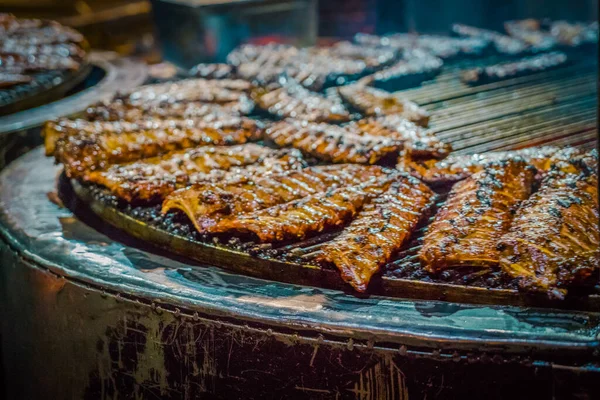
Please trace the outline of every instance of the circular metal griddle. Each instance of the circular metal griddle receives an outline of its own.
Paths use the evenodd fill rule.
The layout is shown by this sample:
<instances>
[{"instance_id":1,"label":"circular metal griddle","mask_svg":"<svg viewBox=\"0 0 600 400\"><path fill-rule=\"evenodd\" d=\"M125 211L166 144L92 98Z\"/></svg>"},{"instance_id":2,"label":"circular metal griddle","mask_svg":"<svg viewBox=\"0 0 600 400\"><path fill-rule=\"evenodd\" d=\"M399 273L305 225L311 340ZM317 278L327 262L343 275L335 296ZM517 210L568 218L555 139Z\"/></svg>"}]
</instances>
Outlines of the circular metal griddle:
<instances>
[{"instance_id":1,"label":"circular metal griddle","mask_svg":"<svg viewBox=\"0 0 600 400\"><path fill-rule=\"evenodd\" d=\"M181 398L337 398L368 399L391 398L464 398L471 397L553 398L580 393L592 398L599 394L597 382L600 374L600 313L503 306L483 306L434 301L418 301L380 297L358 298L340 291L276 282L232 274L218 268L169 257L113 230L76 201L62 208L57 205L57 184L68 184L58 178L61 170L37 148L11 164L0 174L1 300L6 309L2 324L3 356L9 395L22 397L77 398L140 397Z\"/></svg>"}]
</instances>

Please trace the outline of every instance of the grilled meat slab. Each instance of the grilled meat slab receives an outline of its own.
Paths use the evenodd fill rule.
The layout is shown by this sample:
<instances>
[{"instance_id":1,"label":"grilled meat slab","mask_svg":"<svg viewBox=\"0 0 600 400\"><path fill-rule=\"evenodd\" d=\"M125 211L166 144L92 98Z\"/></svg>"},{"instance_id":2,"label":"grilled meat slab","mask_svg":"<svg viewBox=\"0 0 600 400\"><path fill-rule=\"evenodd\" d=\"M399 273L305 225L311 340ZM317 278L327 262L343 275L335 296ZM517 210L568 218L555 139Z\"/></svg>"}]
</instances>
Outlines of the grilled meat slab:
<instances>
[{"instance_id":1,"label":"grilled meat slab","mask_svg":"<svg viewBox=\"0 0 600 400\"><path fill-rule=\"evenodd\" d=\"M438 160L415 161L410 156L402 155L399 159L398 169L407 172L429 184L440 185L453 183L466 178L482 170L491 163L518 159L522 159L536 168L540 172L548 171L552 163L562 160L567 160L581 155L582 150L571 147L562 149L554 146L545 146L522 149L514 151L504 151L467 155L451 155L444 159Z\"/></svg>"},{"instance_id":2,"label":"grilled meat slab","mask_svg":"<svg viewBox=\"0 0 600 400\"><path fill-rule=\"evenodd\" d=\"M18 84L31 82L33 78L27 75L11 73L6 73L0 72L0 88L10 87Z\"/></svg>"},{"instance_id":3,"label":"grilled meat slab","mask_svg":"<svg viewBox=\"0 0 600 400\"><path fill-rule=\"evenodd\" d=\"M356 186L346 186L335 189L329 189L323 192L258 211L246 213L222 220L218 223L213 231L226 232L252 233L262 242L268 242L281 241L287 239L301 239L312 233L321 232L329 228L343 225L351 218L358 213L362 206L372 197L384 192L394 178L390 176L375 178Z\"/></svg>"},{"instance_id":4,"label":"grilled meat slab","mask_svg":"<svg viewBox=\"0 0 600 400\"><path fill-rule=\"evenodd\" d=\"M196 65L190 70L189 74L194 77L206 79L233 79L235 75L234 69L235 68L228 64L208 63L202 63Z\"/></svg>"},{"instance_id":5,"label":"grilled meat slab","mask_svg":"<svg viewBox=\"0 0 600 400\"><path fill-rule=\"evenodd\" d=\"M335 123L346 122L350 120L350 115L341 102L336 102L320 94L312 92L298 84L290 82L282 87L269 91L261 93L257 91L256 96L258 107L279 118L292 118L312 122L328 122Z\"/></svg>"},{"instance_id":6,"label":"grilled meat slab","mask_svg":"<svg viewBox=\"0 0 600 400\"><path fill-rule=\"evenodd\" d=\"M109 189L114 195L128 202L154 202L163 200L166 196L175 190L195 183L237 180L258 174L265 175L292 169L302 169L305 165L300 153L294 150L274 150L253 144L232 146L205 146L188 150L169 153L162 156L145 159L133 163L113 165L105 171L93 171L83 176L85 181L101 185Z\"/></svg>"},{"instance_id":7,"label":"grilled meat slab","mask_svg":"<svg viewBox=\"0 0 600 400\"><path fill-rule=\"evenodd\" d=\"M566 54L559 52L552 52L524 58L515 62L507 62L480 68L469 69L463 72L461 76L462 81L468 84L480 84L493 82L532 74L557 68L566 64L568 60Z\"/></svg>"},{"instance_id":8,"label":"grilled meat slab","mask_svg":"<svg viewBox=\"0 0 600 400\"><path fill-rule=\"evenodd\" d=\"M196 184L187 188L174 192L165 199L162 209L163 213L173 210L184 211L200 233L219 231L219 225L224 219L234 217L242 213L252 212L295 200L334 188L346 185L357 185L368 180L373 177L387 176L391 172L376 166L349 165L310 167L300 171L293 171L262 177L257 177L245 179L232 183L208 183Z\"/></svg>"},{"instance_id":9,"label":"grilled meat slab","mask_svg":"<svg viewBox=\"0 0 600 400\"><path fill-rule=\"evenodd\" d=\"M521 288L526 290L546 292L552 297L563 298L569 285L582 282L600 267L599 205L598 201L597 154L594 169L582 163L572 164L566 171L560 169L552 171L543 181L540 190L532 195L517 212L510 230L499 241L501 250L500 265L503 271L514 277L522 278L519 282Z\"/></svg>"},{"instance_id":10,"label":"grilled meat slab","mask_svg":"<svg viewBox=\"0 0 600 400\"><path fill-rule=\"evenodd\" d=\"M389 115L399 115L421 126L427 126L429 122L429 114L423 109L416 104L391 93L385 91L359 84L354 84L345 86L338 89L343 100L350 104L364 114L368 116Z\"/></svg>"},{"instance_id":11,"label":"grilled meat slab","mask_svg":"<svg viewBox=\"0 0 600 400\"><path fill-rule=\"evenodd\" d=\"M516 55L524 53L530 50L530 46L522 40L493 31L484 29L477 28L461 24L454 24L452 27L452 31L460 36L475 38L485 40L492 42L499 53L510 55Z\"/></svg>"},{"instance_id":12,"label":"grilled meat slab","mask_svg":"<svg viewBox=\"0 0 600 400\"><path fill-rule=\"evenodd\" d=\"M598 43L599 26L597 21L588 24L579 22L577 23L572 23L565 21L553 21L550 26L550 33L559 43L568 46L575 47L586 44L593 44Z\"/></svg>"},{"instance_id":13,"label":"grilled meat slab","mask_svg":"<svg viewBox=\"0 0 600 400\"><path fill-rule=\"evenodd\" d=\"M378 117L364 119L357 122L356 124L360 131L373 136L380 136L387 137L402 143L407 154L414 158L444 158L449 154L452 148L450 144L442 142L433 134L425 130L401 116L397 115L386 115Z\"/></svg>"},{"instance_id":14,"label":"grilled meat slab","mask_svg":"<svg viewBox=\"0 0 600 400\"><path fill-rule=\"evenodd\" d=\"M332 263L340 270L342 278L360 292L365 292L372 277L391 257L409 238L422 216L432 205L435 194L425 185L416 179L408 176L399 176L386 192L376 198L365 206L351 223L333 240L325 245L317 260Z\"/></svg>"},{"instance_id":15,"label":"grilled meat slab","mask_svg":"<svg viewBox=\"0 0 600 400\"><path fill-rule=\"evenodd\" d=\"M500 239L509 229L514 212L521 202L529 197L534 179L535 170L522 160L511 160L490 165L483 170L456 184L451 191L447 200L437 214L433 222L428 228L419 256L421 262L428 271L435 272L448 268L464 266L481 267L492 267L498 265L500 254L496 247Z\"/></svg>"},{"instance_id":16,"label":"grilled meat slab","mask_svg":"<svg viewBox=\"0 0 600 400\"><path fill-rule=\"evenodd\" d=\"M361 130L354 125L344 127L322 123L308 123L292 120L286 120L272 125L266 132L267 136L280 147L293 147L321 160L337 163L351 163L372 164L389 155L398 152L402 145L400 141L388 137L370 135Z\"/></svg>"},{"instance_id":17,"label":"grilled meat slab","mask_svg":"<svg viewBox=\"0 0 600 400\"><path fill-rule=\"evenodd\" d=\"M504 23L504 28L508 34L528 44L535 51L547 51L557 46L557 41L548 31L543 31L540 21L535 19L526 19L524 20L508 21Z\"/></svg>"},{"instance_id":18,"label":"grilled meat slab","mask_svg":"<svg viewBox=\"0 0 600 400\"><path fill-rule=\"evenodd\" d=\"M112 164L128 162L201 145L226 145L241 144L260 138L263 133L257 122L246 118L231 117L227 119L221 118L217 121L199 119L143 121L135 123L121 122L91 122L83 120L64 120L46 123L43 130L45 136L47 153L54 154L57 161L63 163L68 177L78 177L90 170L104 169Z\"/></svg>"}]
</instances>

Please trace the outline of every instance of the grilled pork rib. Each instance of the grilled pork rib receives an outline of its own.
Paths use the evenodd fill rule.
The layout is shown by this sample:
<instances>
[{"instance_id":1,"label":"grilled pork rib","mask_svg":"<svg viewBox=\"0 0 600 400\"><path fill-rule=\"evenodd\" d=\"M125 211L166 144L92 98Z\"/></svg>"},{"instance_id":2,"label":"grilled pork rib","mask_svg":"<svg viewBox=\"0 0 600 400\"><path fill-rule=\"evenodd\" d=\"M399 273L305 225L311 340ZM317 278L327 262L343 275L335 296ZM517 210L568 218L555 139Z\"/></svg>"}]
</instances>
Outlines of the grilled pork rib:
<instances>
[{"instance_id":1,"label":"grilled pork rib","mask_svg":"<svg viewBox=\"0 0 600 400\"><path fill-rule=\"evenodd\" d=\"M399 115L421 126L427 126L429 122L429 114L416 104L391 93L359 84L354 84L345 86L338 89L343 100L350 104L367 116L390 115Z\"/></svg>"},{"instance_id":2,"label":"grilled pork rib","mask_svg":"<svg viewBox=\"0 0 600 400\"><path fill-rule=\"evenodd\" d=\"M498 265L500 254L496 247L500 239L509 229L513 213L522 201L526 199L531 192L535 170L522 160L510 160L489 165L485 169L458 183L453 188L446 202L436 215L434 220L428 228L419 256L420 260L427 270L434 272L448 268L464 266L483 267L492 267Z\"/></svg>"},{"instance_id":3,"label":"grilled pork rib","mask_svg":"<svg viewBox=\"0 0 600 400\"><path fill-rule=\"evenodd\" d=\"M349 165L312 167L299 171L293 171L262 177L250 178L233 183L215 183L197 184L185 189L174 192L165 199L162 209L163 213L176 209L185 212L200 233L219 231L219 225L225 219L240 214L259 210L295 200L318 193L324 192L332 188L348 185L356 185L366 181L373 177L385 176L391 172L376 166Z\"/></svg>"},{"instance_id":4,"label":"grilled pork rib","mask_svg":"<svg viewBox=\"0 0 600 400\"><path fill-rule=\"evenodd\" d=\"M485 67L470 69L463 72L461 76L462 81L469 84L480 84L498 81L532 74L557 68L566 64L568 60L566 54L559 52L553 52L529 57L527 57L515 62L507 62Z\"/></svg>"},{"instance_id":5,"label":"grilled pork rib","mask_svg":"<svg viewBox=\"0 0 600 400\"><path fill-rule=\"evenodd\" d=\"M320 94L312 92L300 85L295 83L289 83L280 88L265 92L256 94L258 107L279 118L292 118L312 122L328 122L335 123L346 122L350 120L350 115L343 105L332 100Z\"/></svg>"},{"instance_id":6,"label":"grilled pork rib","mask_svg":"<svg viewBox=\"0 0 600 400\"><path fill-rule=\"evenodd\" d=\"M551 146L543 146L523 149L514 151L504 151L467 155L451 155L441 160L416 161L404 155L399 158L398 169L407 172L429 184L442 185L456 182L484 169L487 164L514 159L522 159L532 165L540 172L548 171L553 162L561 160L568 160L581 154L583 151L577 148L562 148Z\"/></svg>"},{"instance_id":7,"label":"grilled pork rib","mask_svg":"<svg viewBox=\"0 0 600 400\"><path fill-rule=\"evenodd\" d=\"M492 42L499 53L510 55L516 55L521 54L530 50L530 46L522 40L493 31L484 29L477 28L461 24L454 24L452 27L453 32L461 36L486 40Z\"/></svg>"},{"instance_id":8,"label":"grilled pork rib","mask_svg":"<svg viewBox=\"0 0 600 400\"><path fill-rule=\"evenodd\" d=\"M569 285L583 281L600 267L600 248L597 161L597 152L594 161L586 165L586 160L581 159L563 168L556 168L545 178L539 191L533 194L517 212L510 231L501 238L499 247L501 248L500 265L503 271L514 277L521 278L519 282L521 289L546 292L552 297L563 298Z\"/></svg>"},{"instance_id":9,"label":"grilled pork rib","mask_svg":"<svg viewBox=\"0 0 600 400\"><path fill-rule=\"evenodd\" d=\"M198 119L145 121L136 123L120 122L91 122L83 120L62 120L58 122L48 122L44 127L47 153L54 154L57 161L63 163L68 177L77 177L89 170L105 169L111 164L128 162L159 155L168 152L203 145L225 145L240 144L260 138L263 132L256 121L241 117L221 118L217 121Z\"/></svg>"},{"instance_id":10,"label":"grilled pork rib","mask_svg":"<svg viewBox=\"0 0 600 400\"><path fill-rule=\"evenodd\" d=\"M217 232L229 232L252 233L263 242L281 241L287 239L301 239L312 233L321 232L325 229L342 225L355 215L369 199L385 191L395 177L392 175L380 177L375 177L356 186L345 186L335 189L331 189L299 199L258 211L242 214L219 221L212 231Z\"/></svg>"},{"instance_id":11,"label":"grilled pork rib","mask_svg":"<svg viewBox=\"0 0 600 400\"><path fill-rule=\"evenodd\" d=\"M114 165L105 171L93 171L82 177L86 181L101 185L109 189L114 195L128 202L152 202L161 201L174 190L188 186L195 183L239 180L260 174L261 176L293 169L298 170L306 166L298 150L274 150L253 144L211 147L205 146L188 150L169 153L162 156L145 159L128 164Z\"/></svg>"},{"instance_id":12,"label":"grilled pork rib","mask_svg":"<svg viewBox=\"0 0 600 400\"><path fill-rule=\"evenodd\" d=\"M342 278L360 292L365 292L372 277L408 239L424 213L431 207L435 195L428 187L414 178L400 175L387 191L366 205L351 223L340 235L324 246L317 260L332 263L340 270Z\"/></svg>"},{"instance_id":13,"label":"grilled pork rib","mask_svg":"<svg viewBox=\"0 0 600 400\"><path fill-rule=\"evenodd\" d=\"M363 119L356 123L359 130L364 134L387 137L393 139L402 143L407 154L414 158L444 158L451 152L451 145L441 141L433 134L425 130L401 116L395 115L385 115L379 117Z\"/></svg>"},{"instance_id":14,"label":"grilled pork rib","mask_svg":"<svg viewBox=\"0 0 600 400\"><path fill-rule=\"evenodd\" d=\"M343 127L322 123L305 123L301 121L287 120L272 125L266 130L266 135L280 147L294 147L321 160L337 163L353 163L372 164L389 155L398 152L403 143L390 137L369 135L354 125Z\"/></svg>"}]
</instances>

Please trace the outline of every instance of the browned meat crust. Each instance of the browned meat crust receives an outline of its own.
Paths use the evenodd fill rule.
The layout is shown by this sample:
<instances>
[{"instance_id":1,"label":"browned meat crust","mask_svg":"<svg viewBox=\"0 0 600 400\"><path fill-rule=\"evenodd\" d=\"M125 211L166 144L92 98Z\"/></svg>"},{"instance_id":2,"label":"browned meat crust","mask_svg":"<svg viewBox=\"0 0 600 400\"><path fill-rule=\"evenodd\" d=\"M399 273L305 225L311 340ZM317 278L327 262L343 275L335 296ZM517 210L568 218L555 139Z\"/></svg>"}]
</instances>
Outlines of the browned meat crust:
<instances>
[{"instance_id":1,"label":"browned meat crust","mask_svg":"<svg viewBox=\"0 0 600 400\"><path fill-rule=\"evenodd\" d=\"M185 212L198 231L202 233L220 230L218 224L225 218L259 210L302 198L311 195L324 192L329 189L350 184L359 184L373 177L385 176L391 172L376 166L346 165L336 165L334 166L312 167L299 171L294 171L262 177L251 178L232 183L215 183L197 184L185 189L174 192L164 200L162 210L165 212L176 209Z\"/></svg>"},{"instance_id":2,"label":"browned meat crust","mask_svg":"<svg viewBox=\"0 0 600 400\"><path fill-rule=\"evenodd\" d=\"M256 121L241 117L229 117L215 121L208 119L167 120L145 121L135 123L121 122L91 122L83 120L62 120L58 122L47 122L43 129L47 144L46 151L54 154L57 161L64 164L67 177L78 177L90 170L105 169L111 164L128 162L159 155L167 152L204 145L227 145L240 144L261 138L262 130Z\"/></svg>"},{"instance_id":3,"label":"browned meat crust","mask_svg":"<svg viewBox=\"0 0 600 400\"><path fill-rule=\"evenodd\" d=\"M569 285L582 282L600 267L600 248L597 161L597 153L594 161L586 160L563 166L554 170L545 178L539 191L532 195L517 212L510 231L501 238L500 243L501 252L500 263L502 270L512 276L521 278L520 287L525 290L546 292L552 297L563 298Z\"/></svg>"},{"instance_id":4,"label":"browned meat crust","mask_svg":"<svg viewBox=\"0 0 600 400\"><path fill-rule=\"evenodd\" d=\"M308 123L292 120L286 120L272 125L266 132L268 138L281 147L295 147L304 153L325 161L336 163L352 163L373 164L391 154L397 153L403 143L390 137L369 135L354 125L344 127L322 123Z\"/></svg>"},{"instance_id":5,"label":"browned meat crust","mask_svg":"<svg viewBox=\"0 0 600 400\"><path fill-rule=\"evenodd\" d=\"M408 239L424 213L432 206L435 195L428 187L414 178L400 175L387 191L366 205L349 226L345 228L341 234L323 247L317 260L332 263L340 270L342 278L360 292L365 292L372 277Z\"/></svg>"},{"instance_id":6,"label":"browned meat crust","mask_svg":"<svg viewBox=\"0 0 600 400\"><path fill-rule=\"evenodd\" d=\"M328 122L335 123L346 122L350 120L350 115L342 104L317 93L312 92L298 84L294 83L288 83L282 87L270 91L259 93L257 90L256 97L258 107L279 118L291 118L313 122Z\"/></svg>"},{"instance_id":7,"label":"browned meat crust","mask_svg":"<svg viewBox=\"0 0 600 400\"><path fill-rule=\"evenodd\" d=\"M205 146L188 150L169 153L162 156L145 159L128 164L114 165L105 171L93 171L82 177L86 181L101 185L109 189L114 195L128 202L152 202L161 201L174 190L188 186L195 183L239 180L260 174L261 176L292 169L300 169L306 166L298 150L274 150L254 144L245 144L234 146Z\"/></svg>"},{"instance_id":8,"label":"browned meat crust","mask_svg":"<svg viewBox=\"0 0 600 400\"><path fill-rule=\"evenodd\" d=\"M467 155L451 155L441 160L413 160L410 156L403 155L399 158L398 169L408 172L429 184L442 185L456 182L484 169L490 163L520 158L534 166L537 170L543 172L548 170L554 161L567 160L582 154L582 150L570 147L562 149L554 146L544 146L523 149L514 151L504 151Z\"/></svg>"},{"instance_id":9,"label":"browned meat crust","mask_svg":"<svg viewBox=\"0 0 600 400\"><path fill-rule=\"evenodd\" d=\"M385 191L395 177L391 176L375 177L357 186L344 186L336 189L332 189L306 197L258 211L243 214L221 220L215 227L212 232L229 232L252 233L263 242L281 241L287 239L301 239L312 233L321 232L329 228L343 225L354 216L369 199Z\"/></svg>"},{"instance_id":10,"label":"browned meat crust","mask_svg":"<svg viewBox=\"0 0 600 400\"><path fill-rule=\"evenodd\" d=\"M350 104L366 116L391 115L399 115L421 126L427 126L429 122L429 114L423 109L416 104L391 93L360 84L354 84L343 86L338 89L343 100Z\"/></svg>"},{"instance_id":11,"label":"browned meat crust","mask_svg":"<svg viewBox=\"0 0 600 400\"><path fill-rule=\"evenodd\" d=\"M425 130L401 116L397 115L386 115L374 118L369 118L358 121L357 125L360 131L373 136L381 136L393 139L402 143L407 154L414 158L444 158L449 154L452 148L450 144L442 142L433 134Z\"/></svg>"},{"instance_id":12,"label":"browned meat crust","mask_svg":"<svg viewBox=\"0 0 600 400\"><path fill-rule=\"evenodd\" d=\"M483 267L492 267L498 265L500 254L496 247L500 239L509 229L514 212L521 202L529 197L534 179L535 170L522 160L510 160L489 165L485 169L458 183L452 189L446 202L439 211L424 237L423 246L419 252L419 257L424 267L433 272L448 268L464 266Z\"/></svg>"}]
</instances>

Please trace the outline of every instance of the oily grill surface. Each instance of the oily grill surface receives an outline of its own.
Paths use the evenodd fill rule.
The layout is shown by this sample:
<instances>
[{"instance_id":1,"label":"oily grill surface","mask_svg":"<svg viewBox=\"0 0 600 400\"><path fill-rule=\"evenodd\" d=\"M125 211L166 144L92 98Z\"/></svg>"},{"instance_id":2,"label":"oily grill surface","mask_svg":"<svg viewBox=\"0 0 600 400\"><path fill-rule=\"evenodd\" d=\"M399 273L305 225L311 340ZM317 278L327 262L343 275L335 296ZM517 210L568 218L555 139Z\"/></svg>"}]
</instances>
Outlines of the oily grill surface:
<instances>
[{"instance_id":1,"label":"oily grill surface","mask_svg":"<svg viewBox=\"0 0 600 400\"><path fill-rule=\"evenodd\" d=\"M521 148L548 144L557 145L574 145L590 148L595 146L596 131L596 64L584 60L566 68L474 87L460 83L459 72L468 62L450 64L435 80L427 82L421 87L401 92L407 99L416 101L432 113L431 126L438 136L451 143L458 154ZM272 244L259 244L232 237L201 237L185 217L175 214L161 215L159 206L141 207L121 204L104 189L93 186L85 186L74 180L70 183L76 195L85 202L94 213L130 235L168 251L205 263L213 264L243 274L271 280L340 289L351 292L350 288L344 284L335 268L319 265L314 260L322 245L338 235L340 231L331 231L300 242ZM435 276L423 270L416 255L421 245L423 232L432 217L424 216L412 238L382 270L381 275L374 278L369 287L369 293L396 297L430 299L479 304L525 305L596 310L600 305L600 297L593 288L571 290L566 300L550 300L546 294L524 293L518 291L515 282L494 269L467 268L451 269ZM447 189L438 189L439 199L438 206L442 203Z\"/></svg>"}]
</instances>

